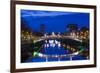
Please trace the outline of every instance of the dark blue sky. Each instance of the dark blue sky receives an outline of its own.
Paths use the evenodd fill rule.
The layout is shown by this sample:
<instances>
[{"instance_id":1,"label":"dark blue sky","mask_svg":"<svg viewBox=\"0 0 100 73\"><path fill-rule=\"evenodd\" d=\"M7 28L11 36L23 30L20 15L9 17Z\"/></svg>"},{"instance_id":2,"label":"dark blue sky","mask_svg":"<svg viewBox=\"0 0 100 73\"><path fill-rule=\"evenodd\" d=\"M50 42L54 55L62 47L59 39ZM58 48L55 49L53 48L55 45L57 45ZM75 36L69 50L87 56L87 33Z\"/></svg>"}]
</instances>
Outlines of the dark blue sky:
<instances>
[{"instance_id":1,"label":"dark blue sky","mask_svg":"<svg viewBox=\"0 0 100 73\"><path fill-rule=\"evenodd\" d=\"M80 29L82 26L85 26L89 28L89 13L85 13L73 12L63 12L59 11L61 12L55 11L47 11L33 10L21 10L21 19L25 24L27 27L36 31L39 31L41 23L42 25L43 23L46 27L45 32L49 33L54 32L65 32L67 30L66 27L68 24L77 24Z\"/></svg>"}]
</instances>

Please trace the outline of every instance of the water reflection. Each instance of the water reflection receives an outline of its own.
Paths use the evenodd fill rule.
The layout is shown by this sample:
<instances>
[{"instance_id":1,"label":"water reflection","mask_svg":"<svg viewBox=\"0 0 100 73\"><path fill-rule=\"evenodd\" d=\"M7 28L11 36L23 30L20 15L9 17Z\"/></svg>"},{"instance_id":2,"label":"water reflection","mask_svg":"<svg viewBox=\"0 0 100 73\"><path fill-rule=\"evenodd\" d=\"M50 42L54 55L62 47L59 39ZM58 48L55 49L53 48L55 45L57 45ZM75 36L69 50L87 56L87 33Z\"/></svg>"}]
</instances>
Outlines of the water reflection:
<instances>
[{"instance_id":1,"label":"water reflection","mask_svg":"<svg viewBox=\"0 0 100 73\"><path fill-rule=\"evenodd\" d=\"M45 40L44 48L51 47L55 47L56 45L59 49L61 46L61 42L56 40Z\"/></svg>"},{"instance_id":2,"label":"water reflection","mask_svg":"<svg viewBox=\"0 0 100 73\"><path fill-rule=\"evenodd\" d=\"M33 58L29 61L34 62L42 62L57 61L63 61L78 60L86 60L87 58L82 56L82 55L79 54L79 51L76 51L76 48L71 47L73 46L67 45L63 43L62 42L61 40L53 39L47 39L49 40L44 40L44 43L42 44L42 48L39 48L42 50L38 52L37 51L33 52Z\"/></svg>"}]
</instances>

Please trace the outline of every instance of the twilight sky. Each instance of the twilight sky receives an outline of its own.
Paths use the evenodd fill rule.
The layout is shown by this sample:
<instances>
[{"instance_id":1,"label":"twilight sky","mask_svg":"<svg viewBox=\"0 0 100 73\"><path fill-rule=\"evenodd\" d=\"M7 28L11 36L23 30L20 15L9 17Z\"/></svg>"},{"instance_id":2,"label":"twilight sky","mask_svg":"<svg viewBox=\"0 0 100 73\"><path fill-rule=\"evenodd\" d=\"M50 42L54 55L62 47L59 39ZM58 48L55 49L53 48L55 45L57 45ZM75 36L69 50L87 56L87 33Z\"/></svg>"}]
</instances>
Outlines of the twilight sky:
<instances>
[{"instance_id":1,"label":"twilight sky","mask_svg":"<svg viewBox=\"0 0 100 73\"><path fill-rule=\"evenodd\" d=\"M23 10L22 8L21 13L21 20L24 24L24 25L33 30L38 31L39 31L41 23L42 24L44 24L46 28L45 31L45 32L49 33L54 32L65 32L67 30L66 27L68 24L77 24L80 29L82 26L85 26L89 28L89 23L90 25L89 20L89 13L85 13L73 12L63 12L59 11L61 12L55 11L47 11L33 10Z\"/></svg>"}]
</instances>

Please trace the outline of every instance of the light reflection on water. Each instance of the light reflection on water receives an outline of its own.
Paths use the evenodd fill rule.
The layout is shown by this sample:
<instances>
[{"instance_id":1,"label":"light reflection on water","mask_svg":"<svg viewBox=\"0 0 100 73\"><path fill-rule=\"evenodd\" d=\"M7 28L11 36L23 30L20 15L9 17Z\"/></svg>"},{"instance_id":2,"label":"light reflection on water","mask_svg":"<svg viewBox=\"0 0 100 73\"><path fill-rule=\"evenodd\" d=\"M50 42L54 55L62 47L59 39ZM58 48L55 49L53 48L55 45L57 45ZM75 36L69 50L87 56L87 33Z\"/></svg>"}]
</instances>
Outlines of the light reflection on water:
<instances>
[{"instance_id":1,"label":"light reflection on water","mask_svg":"<svg viewBox=\"0 0 100 73\"><path fill-rule=\"evenodd\" d=\"M43 47L41 51L41 52L38 53L38 57L35 57L31 59L31 62L47 62L52 61L50 62L55 61L64 61L77 60L84 60L85 58L78 54L79 55L71 56L72 55L68 56L66 55L71 54L71 51L68 49L63 47L63 46L60 40L56 40L52 39L54 40L51 39L49 40L45 40L44 45L43 43Z\"/></svg>"},{"instance_id":2,"label":"light reflection on water","mask_svg":"<svg viewBox=\"0 0 100 73\"><path fill-rule=\"evenodd\" d=\"M56 40L45 40L44 48L51 47L55 47L56 45L59 49L61 46L61 42Z\"/></svg>"}]
</instances>

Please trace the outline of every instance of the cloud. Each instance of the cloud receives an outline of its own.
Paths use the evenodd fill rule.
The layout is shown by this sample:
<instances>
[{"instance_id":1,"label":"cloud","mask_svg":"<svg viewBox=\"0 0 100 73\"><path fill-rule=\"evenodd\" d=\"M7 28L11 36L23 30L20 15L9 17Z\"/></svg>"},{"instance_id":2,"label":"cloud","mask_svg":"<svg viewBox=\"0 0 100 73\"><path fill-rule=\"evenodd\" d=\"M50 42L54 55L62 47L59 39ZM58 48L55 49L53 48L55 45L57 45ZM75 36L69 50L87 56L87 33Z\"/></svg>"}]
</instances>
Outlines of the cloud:
<instances>
[{"instance_id":1,"label":"cloud","mask_svg":"<svg viewBox=\"0 0 100 73\"><path fill-rule=\"evenodd\" d=\"M50 17L53 16L65 15L74 14L71 12L64 12L52 11L45 11L33 10L21 10L21 16L24 17L31 16L35 17L39 17L50 16Z\"/></svg>"}]
</instances>

